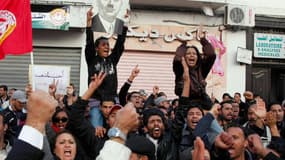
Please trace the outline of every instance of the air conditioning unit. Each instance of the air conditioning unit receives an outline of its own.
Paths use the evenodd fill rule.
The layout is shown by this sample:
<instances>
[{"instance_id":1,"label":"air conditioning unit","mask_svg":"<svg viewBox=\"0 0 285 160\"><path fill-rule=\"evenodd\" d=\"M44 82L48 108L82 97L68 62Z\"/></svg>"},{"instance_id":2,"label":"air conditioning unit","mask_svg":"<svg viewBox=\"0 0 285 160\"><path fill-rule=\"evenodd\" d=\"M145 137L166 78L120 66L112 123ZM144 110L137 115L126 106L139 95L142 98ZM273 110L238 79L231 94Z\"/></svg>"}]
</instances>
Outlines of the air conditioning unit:
<instances>
[{"instance_id":1,"label":"air conditioning unit","mask_svg":"<svg viewBox=\"0 0 285 160\"><path fill-rule=\"evenodd\" d=\"M252 7L241 5L227 5L225 9L225 16L224 21L225 19L225 25L236 26L242 26L251 27L255 26L255 15L254 10Z\"/></svg>"}]
</instances>

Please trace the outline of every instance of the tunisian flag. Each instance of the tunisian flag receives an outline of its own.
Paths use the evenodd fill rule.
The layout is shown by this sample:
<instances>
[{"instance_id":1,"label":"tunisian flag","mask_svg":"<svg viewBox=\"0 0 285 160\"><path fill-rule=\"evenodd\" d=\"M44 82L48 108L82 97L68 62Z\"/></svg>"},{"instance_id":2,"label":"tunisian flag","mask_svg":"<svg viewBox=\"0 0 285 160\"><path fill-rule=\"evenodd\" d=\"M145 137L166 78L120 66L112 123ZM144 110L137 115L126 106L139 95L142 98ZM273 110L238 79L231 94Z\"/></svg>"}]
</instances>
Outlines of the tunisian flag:
<instances>
[{"instance_id":1,"label":"tunisian flag","mask_svg":"<svg viewBox=\"0 0 285 160\"><path fill-rule=\"evenodd\" d=\"M30 0L0 0L0 59L4 59L6 54L11 54L17 55L27 53L32 51L32 26L31 17Z\"/></svg>"}]
</instances>

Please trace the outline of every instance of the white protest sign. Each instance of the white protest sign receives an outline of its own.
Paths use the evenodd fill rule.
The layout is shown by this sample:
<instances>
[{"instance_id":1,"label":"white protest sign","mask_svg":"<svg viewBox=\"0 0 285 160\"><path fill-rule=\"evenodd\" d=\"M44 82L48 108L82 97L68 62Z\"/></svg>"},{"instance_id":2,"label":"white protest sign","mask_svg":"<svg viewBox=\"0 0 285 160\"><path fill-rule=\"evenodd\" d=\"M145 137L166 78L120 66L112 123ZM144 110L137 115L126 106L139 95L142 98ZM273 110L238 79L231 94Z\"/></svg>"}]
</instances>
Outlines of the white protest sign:
<instances>
[{"instance_id":1,"label":"white protest sign","mask_svg":"<svg viewBox=\"0 0 285 160\"><path fill-rule=\"evenodd\" d=\"M66 94L66 88L70 83L70 66L61 66L43 65L30 65L29 68L30 74L29 79L30 77L30 82L32 82L34 89L37 90L39 89L44 91L48 92L49 85L53 83L53 82L57 82L58 83L57 86L56 94Z\"/></svg>"}]
</instances>

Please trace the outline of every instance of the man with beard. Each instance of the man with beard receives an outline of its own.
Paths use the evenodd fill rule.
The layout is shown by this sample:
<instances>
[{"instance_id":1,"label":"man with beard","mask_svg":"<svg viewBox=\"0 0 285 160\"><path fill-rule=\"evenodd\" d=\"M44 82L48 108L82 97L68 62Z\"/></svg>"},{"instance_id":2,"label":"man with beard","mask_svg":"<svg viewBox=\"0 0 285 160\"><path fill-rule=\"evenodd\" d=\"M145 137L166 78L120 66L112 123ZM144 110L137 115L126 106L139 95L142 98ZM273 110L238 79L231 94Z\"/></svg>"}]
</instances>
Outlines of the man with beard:
<instances>
[{"instance_id":1,"label":"man with beard","mask_svg":"<svg viewBox=\"0 0 285 160\"><path fill-rule=\"evenodd\" d=\"M233 112L232 101L230 100L228 101L224 101L220 104L221 106L221 107L218 120L219 124L224 128L222 129L226 129L228 125L232 122L233 118Z\"/></svg>"},{"instance_id":2,"label":"man with beard","mask_svg":"<svg viewBox=\"0 0 285 160\"><path fill-rule=\"evenodd\" d=\"M271 135L269 127L267 127L264 123L264 118L258 116L258 113L256 111L257 104L253 102L249 107L248 110L248 121L242 126L244 127L248 130L259 135L261 138L262 142L264 146L267 146L271 140Z\"/></svg>"},{"instance_id":3,"label":"man with beard","mask_svg":"<svg viewBox=\"0 0 285 160\"><path fill-rule=\"evenodd\" d=\"M159 160L172 160L177 159L177 150L176 145L172 137L171 132L166 132L165 129L165 122L166 122L163 112L156 108L151 108L146 110L143 113L143 117L144 129L146 133L146 138L147 138L155 145L156 153L156 159Z\"/></svg>"}]
</instances>

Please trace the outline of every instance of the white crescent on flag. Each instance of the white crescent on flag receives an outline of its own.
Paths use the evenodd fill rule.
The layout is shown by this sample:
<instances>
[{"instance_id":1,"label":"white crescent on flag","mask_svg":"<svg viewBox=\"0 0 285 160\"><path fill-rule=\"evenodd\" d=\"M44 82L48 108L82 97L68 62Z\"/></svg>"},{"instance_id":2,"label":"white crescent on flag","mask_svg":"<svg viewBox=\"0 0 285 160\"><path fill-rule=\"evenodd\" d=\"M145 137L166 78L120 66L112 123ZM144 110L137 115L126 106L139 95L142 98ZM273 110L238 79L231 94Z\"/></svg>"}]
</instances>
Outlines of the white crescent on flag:
<instances>
[{"instance_id":1,"label":"white crescent on flag","mask_svg":"<svg viewBox=\"0 0 285 160\"><path fill-rule=\"evenodd\" d=\"M16 19L13 13L7 10L0 10L0 46L4 40L13 32L16 26Z\"/></svg>"}]
</instances>

